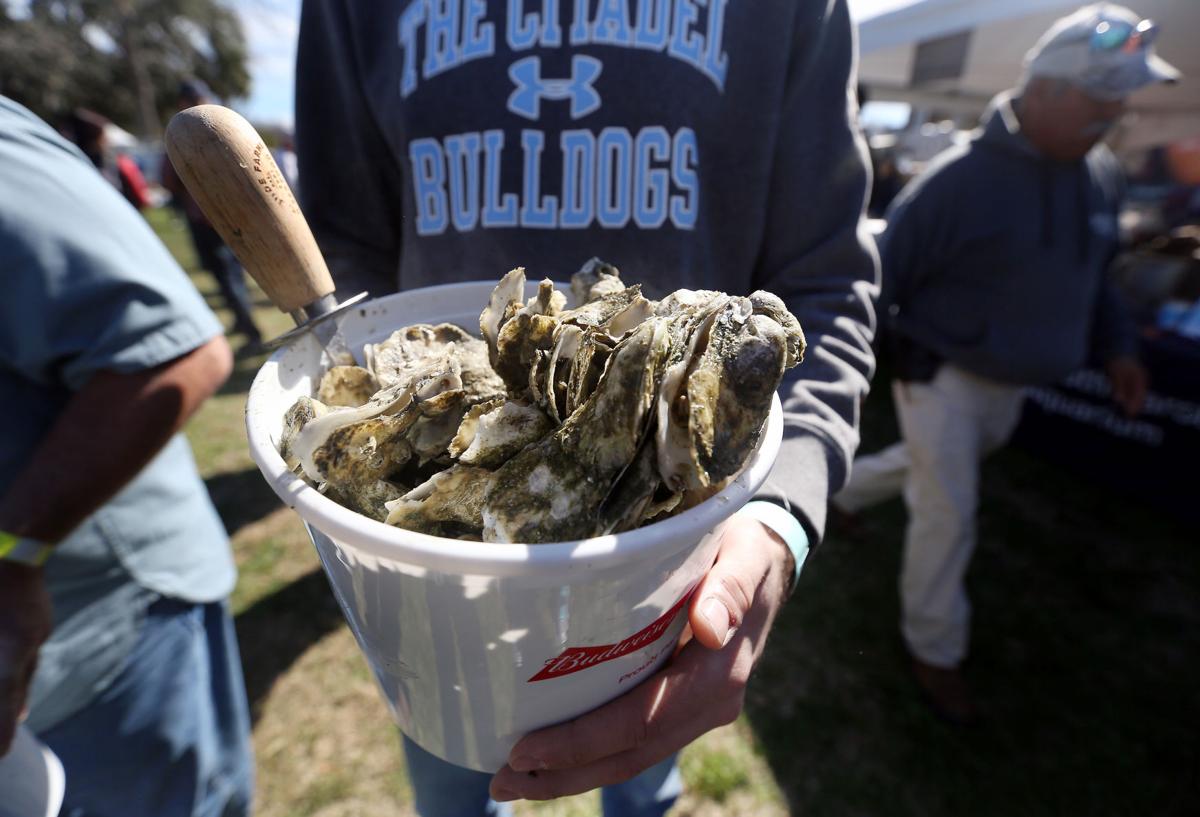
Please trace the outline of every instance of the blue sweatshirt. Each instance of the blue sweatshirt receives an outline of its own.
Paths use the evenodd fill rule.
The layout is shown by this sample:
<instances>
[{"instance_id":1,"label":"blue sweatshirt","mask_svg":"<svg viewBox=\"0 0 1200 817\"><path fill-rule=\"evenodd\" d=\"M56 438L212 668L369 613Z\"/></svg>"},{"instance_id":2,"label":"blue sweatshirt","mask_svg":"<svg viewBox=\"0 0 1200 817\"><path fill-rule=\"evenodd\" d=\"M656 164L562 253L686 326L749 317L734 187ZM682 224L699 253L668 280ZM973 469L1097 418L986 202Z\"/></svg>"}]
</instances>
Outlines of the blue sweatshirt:
<instances>
[{"instance_id":1,"label":"blue sweatshirt","mask_svg":"<svg viewBox=\"0 0 1200 817\"><path fill-rule=\"evenodd\" d=\"M925 351L984 377L1017 384L1054 383L1092 358L1100 360L1135 352L1135 332L1105 272L1118 247L1118 210L1123 187L1122 171L1109 150L1100 145L1078 162L1056 162L1042 157L1021 133L1010 99L1005 94L994 100L982 130L966 145L945 151L922 176L907 187L892 205L880 247L883 269L883 304L896 335L911 342L904 354Z\"/></svg>"},{"instance_id":2,"label":"blue sweatshirt","mask_svg":"<svg viewBox=\"0 0 1200 817\"><path fill-rule=\"evenodd\" d=\"M368 288L373 294L464 280L495 280L512 266L525 266L531 278L567 279L589 257L600 256L653 298L682 287L746 294L760 288L779 294L801 322L809 344L807 357L785 385L786 440L771 482L773 498L794 512L814 542L823 528L827 493L841 485L858 439L855 419L873 364L870 348L877 263L860 222L868 178L856 117L853 31L844 0L338 0L307 0L303 6L297 73L297 145L304 207L343 295Z\"/></svg>"}]
</instances>

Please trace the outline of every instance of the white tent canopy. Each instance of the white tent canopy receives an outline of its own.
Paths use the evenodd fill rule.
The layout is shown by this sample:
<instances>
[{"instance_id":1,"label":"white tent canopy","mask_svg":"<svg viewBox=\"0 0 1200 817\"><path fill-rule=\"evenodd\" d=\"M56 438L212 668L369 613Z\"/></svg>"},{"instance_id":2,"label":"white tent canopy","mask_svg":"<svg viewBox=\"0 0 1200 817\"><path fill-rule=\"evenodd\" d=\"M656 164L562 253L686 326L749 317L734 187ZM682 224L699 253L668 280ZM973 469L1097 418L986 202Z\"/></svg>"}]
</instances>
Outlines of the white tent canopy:
<instances>
[{"instance_id":1,"label":"white tent canopy","mask_svg":"<svg viewBox=\"0 0 1200 817\"><path fill-rule=\"evenodd\" d=\"M1023 55L1055 20L1084 4L1077 0L850 0L860 28L860 80L871 90L873 99L893 99L972 114L981 113L991 96L1016 84L1021 75ZM1135 149L1200 135L1200 0L1130 0L1130 8L1159 24L1158 54L1181 70L1184 79L1176 85L1147 88L1130 97L1131 113L1115 140L1120 148Z\"/></svg>"}]
</instances>

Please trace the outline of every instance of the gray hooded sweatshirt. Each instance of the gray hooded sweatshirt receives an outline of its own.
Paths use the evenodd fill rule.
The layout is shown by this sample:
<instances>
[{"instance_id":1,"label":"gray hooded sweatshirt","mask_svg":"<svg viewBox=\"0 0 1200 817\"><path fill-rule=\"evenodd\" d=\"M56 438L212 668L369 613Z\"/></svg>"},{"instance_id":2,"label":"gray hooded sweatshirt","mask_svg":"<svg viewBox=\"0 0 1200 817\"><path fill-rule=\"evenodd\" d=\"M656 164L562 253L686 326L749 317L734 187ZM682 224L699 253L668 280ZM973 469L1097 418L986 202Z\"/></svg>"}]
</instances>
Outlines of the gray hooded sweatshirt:
<instances>
[{"instance_id":1,"label":"gray hooded sweatshirt","mask_svg":"<svg viewBox=\"0 0 1200 817\"><path fill-rule=\"evenodd\" d=\"M815 544L823 527L828 492L841 486L857 442L856 417L871 371L872 303L877 273L870 238L859 229L868 178L856 121L853 30L844 0L553 0L514 2L495 0L306 0L302 13L297 74L297 144L304 208L343 293L368 288L373 294L466 280L495 280L512 267L524 265L530 278L566 279L592 255L612 263L653 298L682 287L745 294L761 288L779 294L802 324L810 348L783 386L786 435L768 496L793 511Z\"/></svg>"},{"instance_id":2,"label":"gray hooded sweatshirt","mask_svg":"<svg viewBox=\"0 0 1200 817\"><path fill-rule=\"evenodd\" d=\"M883 269L882 306L891 328L901 340L897 369L917 368L911 358L927 355L995 380L1018 384L1050 383L1058 380L1092 359L1100 361L1135 351L1135 332L1105 272L1118 246L1117 215L1124 184L1120 168L1109 150L1100 145L1078 162L1055 162L1041 156L1022 134L1007 94L995 99L981 129L966 145L946 151L893 202L880 246Z\"/></svg>"}]
</instances>

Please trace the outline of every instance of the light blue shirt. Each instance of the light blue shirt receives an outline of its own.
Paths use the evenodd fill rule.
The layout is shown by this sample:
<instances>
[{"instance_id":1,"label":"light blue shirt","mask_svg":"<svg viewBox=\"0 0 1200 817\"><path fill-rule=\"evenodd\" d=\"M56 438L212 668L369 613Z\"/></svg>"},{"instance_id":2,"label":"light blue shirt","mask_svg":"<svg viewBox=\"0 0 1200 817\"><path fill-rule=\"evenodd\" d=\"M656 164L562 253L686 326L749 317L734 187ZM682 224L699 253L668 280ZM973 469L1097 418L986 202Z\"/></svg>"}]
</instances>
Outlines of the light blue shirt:
<instances>
[{"instance_id":1,"label":"light blue shirt","mask_svg":"<svg viewBox=\"0 0 1200 817\"><path fill-rule=\"evenodd\" d=\"M76 149L24 108L0 96L0 268L7 291L0 305L0 490L2 496L71 397L98 371L136 372L173 360L221 333L223 329L183 271L141 217ZM187 440L177 435L127 486L57 546L45 569L54 612L54 632L41 650L30 698L30 727L43 731L87 705L120 671L133 648L147 606L162 595L195 602L217 601L231 592L236 576L226 534L197 472Z\"/></svg>"}]
</instances>

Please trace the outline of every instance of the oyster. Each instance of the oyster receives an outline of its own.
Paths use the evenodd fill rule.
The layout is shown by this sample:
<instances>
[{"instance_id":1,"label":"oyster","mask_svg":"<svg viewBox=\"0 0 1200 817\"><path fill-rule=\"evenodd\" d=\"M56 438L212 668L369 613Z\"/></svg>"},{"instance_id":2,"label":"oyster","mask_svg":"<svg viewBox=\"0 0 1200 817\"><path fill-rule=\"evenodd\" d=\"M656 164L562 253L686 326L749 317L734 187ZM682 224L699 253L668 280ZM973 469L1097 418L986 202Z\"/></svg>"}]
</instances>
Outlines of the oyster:
<instances>
[{"instance_id":1,"label":"oyster","mask_svg":"<svg viewBox=\"0 0 1200 817\"><path fill-rule=\"evenodd\" d=\"M527 446L540 440L556 426L541 410L534 406L517 401L506 401L498 405L492 404L492 408L473 419L466 429L461 428L451 445L451 455L457 447L461 452L457 455L460 463L492 469L499 467Z\"/></svg>"},{"instance_id":2,"label":"oyster","mask_svg":"<svg viewBox=\"0 0 1200 817\"><path fill-rule=\"evenodd\" d=\"M496 398L489 401L477 404L469 408L465 414L455 434L448 446L447 453L453 458L457 458L471 445L477 431L479 418L484 414L501 406L506 402L504 398Z\"/></svg>"},{"instance_id":3,"label":"oyster","mask_svg":"<svg viewBox=\"0 0 1200 817\"><path fill-rule=\"evenodd\" d=\"M607 334L592 327L587 327L583 332L578 349L572 361L566 382L565 395L565 413L568 417L584 403L594 390L604 370L615 344Z\"/></svg>"},{"instance_id":4,"label":"oyster","mask_svg":"<svg viewBox=\"0 0 1200 817\"><path fill-rule=\"evenodd\" d=\"M800 359L804 340L793 317L790 329L767 314L756 314L752 299L722 297L709 301L711 308L692 332L687 352L670 365L658 397L657 458L662 479L674 490L699 491L714 487L737 471L756 444L772 399L790 359Z\"/></svg>"},{"instance_id":5,"label":"oyster","mask_svg":"<svg viewBox=\"0 0 1200 817\"><path fill-rule=\"evenodd\" d=\"M538 293L528 300L522 312L529 314L535 314L553 316L560 314L566 307L566 296L555 288L553 282L548 279L544 279L540 282Z\"/></svg>"},{"instance_id":6,"label":"oyster","mask_svg":"<svg viewBox=\"0 0 1200 817\"><path fill-rule=\"evenodd\" d=\"M544 383L541 392L534 395L537 402L545 407L548 414L555 423L561 423L569 414L567 407L568 385L571 367L570 363L578 352L585 330L570 324L562 324L555 334L554 346L547 357L547 367L544 380L540 380L540 373L535 374L535 382L531 384L531 392L537 382Z\"/></svg>"},{"instance_id":7,"label":"oyster","mask_svg":"<svg viewBox=\"0 0 1200 817\"><path fill-rule=\"evenodd\" d=\"M785 368L791 368L802 362L806 344L803 332L797 320L780 298L772 293L758 289L749 296L755 315L762 315L772 320L782 328L785 337L787 354L784 363Z\"/></svg>"},{"instance_id":8,"label":"oyster","mask_svg":"<svg viewBox=\"0 0 1200 817\"><path fill-rule=\"evenodd\" d=\"M385 522L387 515L387 503L397 499L405 494L404 486L388 480L375 480L377 481L336 487L326 484L325 495L344 506L376 521Z\"/></svg>"},{"instance_id":9,"label":"oyster","mask_svg":"<svg viewBox=\"0 0 1200 817\"><path fill-rule=\"evenodd\" d=\"M303 427L311 421L328 413L331 408L322 402L307 396L302 396L289 408L284 417L284 426L280 444L280 456L292 471L300 470L299 459L293 450L295 438Z\"/></svg>"},{"instance_id":10,"label":"oyster","mask_svg":"<svg viewBox=\"0 0 1200 817\"><path fill-rule=\"evenodd\" d=\"M482 338L489 350L492 366L496 364L497 345L500 327L517 313L521 309L525 283L524 267L518 267L505 274L494 289L487 304L480 315L480 330Z\"/></svg>"},{"instance_id":11,"label":"oyster","mask_svg":"<svg viewBox=\"0 0 1200 817\"><path fill-rule=\"evenodd\" d=\"M602 501L597 511L596 535L617 533L637 527L648 515L655 495L663 483L657 471L654 445L651 439L644 439L634 459L613 485L609 493Z\"/></svg>"},{"instance_id":12,"label":"oyster","mask_svg":"<svg viewBox=\"0 0 1200 817\"><path fill-rule=\"evenodd\" d=\"M588 401L557 430L537 444L527 447L496 471L483 504L484 541L533 543L570 540L594 535L597 527L597 511L613 485L636 455L653 406L653 399L669 346L665 320L651 318L636 329L615 348L603 376Z\"/></svg>"},{"instance_id":13,"label":"oyster","mask_svg":"<svg viewBox=\"0 0 1200 817\"><path fill-rule=\"evenodd\" d=\"M457 362L468 401L472 404L504 394L504 385L489 364L487 344L454 324L443 323L438 325L418 324L399 329L381 343L366 345L364 353L367 367L377 380L379 387L384 388L408 381L439 361L451 358Z\"/></svg>"},{"instance_id":14,"label":"oyster","mask_svg":"<svg viewBox=\"0 0 1200 817\"><path fill-rule=\"evenodd\" d=\"M495 370L506 386L510 395L519 396L527 393L530 387L532 369L536 378L537 368L541 361L540 352L547 352L552 348L555 330L558 326L558 318L541 314L519 313L499 327L494 353L491 357Z\"/></svg>"},{"instance_id":15,"label":"oyster","mask_svg":"<svg viewBox=\"0 0 1200 817\"><path fill-rule=\"evenodd\" d=\"M445 453L456 433L467 408L467 395L465 390L450 388L415 404L419 415L406 436L419 465L423 465Z\"/></svg>"},{"instance_id":16,"label":"oyster","mask_svg":"<svg viewBox=\"0 0 1200 817\"><path fill-rule=\"evenodd\" d=\"M321 402L329 406L357 407L366 404L379 389L378 382L368 369L353 365L338 365L329 369L322 378L317 397Z\"/></svg>"},{"instance_id":17,"label":"oyster","mask_svg":"<svg viewBox=\"0 0 1200 817\"><path fill-rule=\"evenodd\" d=\"M619 272L616 267L593 257L572 277L571 288L573 299L576 304L584 304L621 290L625 288L619 277Z\"/></svg>"},{"instance_id":18,"label":"oyster","mask_svg":"<svg viewBox=\"0 0 1200 817\"><path fill-rule=\"evenodd\" d=\"M654 305L640 294L640 286L629 287L608 285L608 292L573 309L562 311L549 306L553 299L545 294L551 282L543 281L539 288L539 294L526 305L521 300L525 284L524 268L516 268L505 275L494 291L480 318L481 332L489 348L489 358L512 396L530 395L540 405L548 405L548 396L556 390L547 382L552 360L551 352L561 338L561 327L568 325L581 329L598 328L617 338L626 334L653 314ZM604 280L620 282L613 267ZM545 303L546 310L536 305Z\"/></svg>"},{"instance_id":19,"label":"oyster","mask_svg":"<svg viewBox=\"0 0 1200 817\"><path fill-rule=\"evenodd\" d=\"M310 398L300 400L288 413L289 424L281 447L303 474L341 503L375 518L382 518L382 503L400 496L405 490L399 480L400 475L420 475L420 467L444 453L466 410L466 396L456 362L452 360L433 361L412 380L383 389L362 407L328 407Z\"/></svg>"},{"instance_id":20,"label":"oyster","mask_svg":"<svg viewBox=\"0 0 1200 817\"><path fill-rule=\"evenodd\" d=\"M402 496L387 503L385 523L432 535L454 538L480 540L483 524L482 505L493 474L486 469L459 464L433 476L425 482Z\"/></svg>"}]
</instances>

